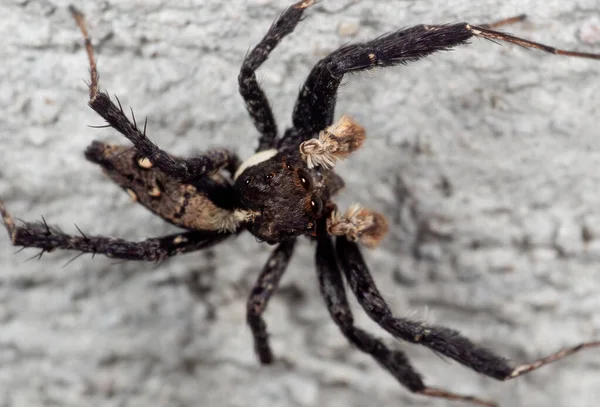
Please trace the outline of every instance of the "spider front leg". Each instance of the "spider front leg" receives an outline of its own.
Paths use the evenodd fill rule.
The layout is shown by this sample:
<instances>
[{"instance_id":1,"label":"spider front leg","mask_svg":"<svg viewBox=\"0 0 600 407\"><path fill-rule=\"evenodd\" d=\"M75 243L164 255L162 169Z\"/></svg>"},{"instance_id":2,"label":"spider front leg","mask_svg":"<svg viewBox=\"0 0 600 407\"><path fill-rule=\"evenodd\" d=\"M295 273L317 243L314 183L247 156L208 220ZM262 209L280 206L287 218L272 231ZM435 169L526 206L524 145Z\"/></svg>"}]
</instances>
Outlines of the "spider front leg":
<instances>
[{"instance_id":1,"label":"spider front leg","mask_svg":"<svg viewBox=\"0 0 600 407\"><path fill-rule=\"evenodd\" d=\"M596 59L600 59L600 54L595 54L563 50L496 31L492 29L523 20L525 16L519 16L480 26L463 23L444 25L420 25L385 35L368 42L343 46L318 62L312 70L300 91L293 113L293 128L288 130L280 144L281 148L293 150L302 142L317 135L323 129L332 124L338 88L345 74L365 70L376 67L388 67L413 62L439 51L446 51L467 43L469 39L475 36L495 41L506 42L559 55Z\"/></svg>"},{"instance_id":2,"label":"spider front leg","mask_svg":"<svg viewBox=\"0 0 600 407\"><path fill-rule=\"evenodd\" d=\"M372 278L356 243L348 241L345 237L338 237L336 243L337 255L348 282L358 301L370 318L396 338L409 342L422 345L451 358L476 371L499 380L509 380L539 368L552 362L559 360L583 349L600 346L600 341L583 343L560 351L532 362L513 367L505 359L482 347L475 344L455 330L438 326L432 326L402 318L395 318L376 286Z\"/></svg>"},{"instance_id":3,"label":"spider front leg","mask_svg":"<svg viewBox=\"0 0 600 407\"><path fill-rule=\"evenodd\" d=\"M251 117L257 129L261 134L256 152L270 149L275 147L277 136L277 126L268 99L258 83L255 72L267 59L269 55L282 39L293 31L301 19L305 9L313 4L315 0L305 0L297 3L286 9L272 25L263 39L245 57L238 77L239 91L245 102L247 110Z\"/></svg>"},{"instance_id":4,"label":"spider front leg","mask_svg":"<svg viewBox=\"0 0 600 407\"><path fill-rule=\"evenodd\" d=\"M273 359L273 354L269 344L268 335L265 323L262 316L274 291L277 289L279 282L285 271L293 254L296 241L297 240L293 239L280 243L270 256L253 288L247 302L247 322L251 329L253 334L255 351L261 363L266 364L272 363Z\"/></svg>"},{"instance_id":5,"label":"spider front leg","mask_svg":"<svg viewBox=\"0 0 600 407\"><path fill-rule=\"evenodd\" d=\"M473 397L454 393L441 389L426 386L419 373L416 372L403 352L389 349L382 341L363 330L354 326L353 316L346 296L344 284L337 261L332 241L329 236L318 237L316 256L317 271L321 292L331 316L349 342L360 350L370 355L383 367L396 378L398 382L412 392L428 396L469 402L484 406L494 406L494 403Z\"/></svg>"},{"instance_id":6,"label":"spider front leg","mask_svg":"<svg viewBox=\"0 0 600 407\"><path fill-rule=\"evenodd\" d=\"M89 236L80 231L80 235L69 235L64 233L57 228L48 225L45 221L39 223L25 222L22 227L16 225L13 218L6 209L4 202L0 201L0 212L6 229L13 245L41 249L40 257L44 252L50 252L58 249L78 251L82 253L101 254L111 258L129 260L160 261L177 254L190 252L210 247L222 241L232 234L213 231L196 231L180 233L157 238L152 238L137 242L133 242L115 238L96 236Z\"/></svg>"},{"instance_id":7,"label":"spider front leg","mask_svg":"<svg viewBox=\"0 0 600 407\"><path fill-rule=\"evenodd\" d=\"M70 10L84 37L84 45L87 53L90 66L89 101L89 106L107 121L109 126L117 130L132 142L137 150L155 166L168 175L183 182L194 180L215 172L225 166L232 174L239 163L236 156L226 150L220 150L206 155L185 159L171 156L147 138L146 133L146 121L142 130L139 129L132 111L132 118L133 122L128 119L120 103L117 98L118 107L114 104L107 93L99 91L98 73L91 40L88 34L84 15L71 5Z\"/></svg>"}]
</instances>

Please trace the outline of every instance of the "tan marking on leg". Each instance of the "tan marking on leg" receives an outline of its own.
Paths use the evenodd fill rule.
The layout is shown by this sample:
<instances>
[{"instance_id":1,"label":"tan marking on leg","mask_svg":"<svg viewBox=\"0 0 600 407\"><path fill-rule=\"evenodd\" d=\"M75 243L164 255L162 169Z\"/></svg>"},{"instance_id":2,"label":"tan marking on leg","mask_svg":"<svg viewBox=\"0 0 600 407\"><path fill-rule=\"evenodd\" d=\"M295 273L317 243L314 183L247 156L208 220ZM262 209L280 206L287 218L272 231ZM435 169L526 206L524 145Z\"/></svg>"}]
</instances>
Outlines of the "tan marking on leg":
<instances>
[{"instance_id":1,"label":"tan marking on leg","mask_svg":"<svg viewBox=\"0 0 600 407\"><path fill-rule=\"evenodd\" d=\"M145 169L149 169L153 167L153 163L146 157L142 157L137 160L137 163L139 167Z\"/></svg>"},{"instance_id":2,"label":"tan marking on leg","mask_svg":"<svg viewBox=\"0 0 600 407\"><path fill-rule=\"evenodd\" d=\"M156 186L153 187L153 188L148 191L148 195L152 197L159 197L162 195L162 191Z\"/></svg>"},{"instance_id":3,"label":"tan marking on leg","mask_svg":"<svg viewBox=\"0 0 600 407\"><path fill-rule=\"evenodd\" d=\"M314 0L304 0L293 5L292 7L298 9L305 9L313 5L314 4Z\"/></svg>"},{"instance_id":4,"label":"tan marking on leg","mask_svg":"<svg viewBox=\"0 0 600 407\"><path fill-rule=\"evenodd\" d=\"M91 78L89 86L89 95L90 103L95 100L99 92L98 79L98 74L92 45L90 37L88 33L86 21L84 16L81 12L71 5L69 9L84 38L84 44L88 57L90 68L90 76Z\"/></svg>"},{"instance_id":5,"label":"tan marking on leg","mask_svg":"<svg viewBox=\"0 0 600 407\"><path fill-rule=\"evenodd\" d=\"M177 236L173 241L174 244L178 245L184 243L185 243L189 240L185 237L181 236Z\"/></svg>"},{"instance_id":6,"label":"tan marking on leg","mask_svg":"<svg viewBox=\"0 0 600 407\"><path fill-rule=\"evenodd\" d=\"M450 400L458 400L467 402L482 406L489 407L497 407L497 404L493 402L477 398L473 396L469 396L453 393L442 389L430 387L427 387L420 391L416 391L416 393L432 397L442 398Z\"/></svg>"},{"instance_id":7,"label":"tan marking on leg","mask_svg":"<svg viewBox=\"0 0 600 407\"><path fill-rule=\"evenodd\" d=\"M128 188L127 187L126 191L130 197L133 202L137 202L138 200L138 198L136 194L132 189Z\"/></svg>"},{"instance_id":8,"label":"tan marking on leg","mask_svg":"<svg viewBox=\"0 0 600 407\"><path fill-rule=\"evenodd\" d=\"M586 348L600 347L600 341L594 341L585 343L572 347L564 349L530 363L524 364L517 366L505 380L509 380L535 370L543 366L562 359Z\"/></svg>"},{"instance_id":9,"label":"tan marking on leg","mask_svg":"<svg viewBox=\"0 0 600 407\"><path fill-rule=\"evenodd\" d=\"M13 218L7 211L3 201L0 200L0 214L2 215L3 221L8 233L12 243L15 244L16 242L16 229Z\"/></svg>"}]
</instances>

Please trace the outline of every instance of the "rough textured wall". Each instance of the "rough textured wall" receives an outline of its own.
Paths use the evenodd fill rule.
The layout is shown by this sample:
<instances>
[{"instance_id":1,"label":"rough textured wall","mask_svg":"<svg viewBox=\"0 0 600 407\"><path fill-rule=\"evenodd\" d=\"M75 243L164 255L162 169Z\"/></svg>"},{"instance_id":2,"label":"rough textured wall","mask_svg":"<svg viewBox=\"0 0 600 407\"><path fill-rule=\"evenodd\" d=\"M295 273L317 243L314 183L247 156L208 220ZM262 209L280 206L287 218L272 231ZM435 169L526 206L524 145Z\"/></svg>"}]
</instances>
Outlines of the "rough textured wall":
<instances>
[{"instance_id":1,"label":"rough textured wall","mask_svg":"<svg viewBox=\"0 0 600 407\"><path fill-rule=\"evenodd\" d=\"M380 249L365 253L375 278L396 313L453 327L515 361L528 361L567 345L600 337L600 86L598 61L566 59L477 40L472 45L408 66L350 76L341 91L337 114L348 113L365 126L369 134L364 148L339 168L349 186L339 199L343 207L357 200L388 215L393 229ZM368 357L351 348L331 321L319 295L313 264L314 246L303 240L266 317L280 364L261 368L253 356L251 336L245 322L245 300L270 248L246 234L209 251L182 256L162 264L124 263L86 255L63 267L74 253L53 253L26 263L33 249L15 255L4 232L0 238L0 399L5 406L332 406L428 406L459 405L410 395ZM0 194L15 216L30 220L44 218L74 233L74 222L85 232L138 240L176 230L136 205L83 158L82 151L94 139L124 142L115 131L87 128L102 122L86 105L87 64L78 33L67 11L68 1L10 1L0 4ZM247 50L260 39L288 1L138 1L75 2L87 14L97 47L101 84L141 117L148 116L148 134L157 144L174 153L187 154L214 146L228 146L248 157L258 139L237 92L236 73ZM599 0L560 1L380 1L322 0L258 73L283 127L288 124L295 95L313 63L343 43L364 40L414 23L483 22L527 12L531 21L509 28L518 35L561 46L600 52L600 4ZM600 398L600 349L581 354L510 383L498 383L418 347L399 343L383 333L355 306L357 323L383 336L390 345L406 350L429 384L496 400L504 406L595 406Z\"/></svg>"}]
</instances>

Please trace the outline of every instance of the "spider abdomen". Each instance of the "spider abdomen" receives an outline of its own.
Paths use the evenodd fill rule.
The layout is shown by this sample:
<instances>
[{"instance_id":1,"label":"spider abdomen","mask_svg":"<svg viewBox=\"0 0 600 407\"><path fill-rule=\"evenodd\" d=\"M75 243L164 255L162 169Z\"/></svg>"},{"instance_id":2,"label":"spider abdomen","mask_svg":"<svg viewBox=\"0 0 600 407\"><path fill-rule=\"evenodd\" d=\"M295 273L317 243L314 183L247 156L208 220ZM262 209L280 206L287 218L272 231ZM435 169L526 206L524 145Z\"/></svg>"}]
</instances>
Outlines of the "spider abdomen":
<instances>
[{"instance_id":1,"label":"spider abdomen","mask_svg":"<svg viewBox=\"0 0 600 407\"><path fill-rule=\"evenodd\" d=\"M85 155L87 159L101 166L105 174L127 192L134 202L138 202L160 217L177 226L192 230L203 230L236 231L237 223L232 215L231 209L218 206L215 202L220 200L208 195L232 195L232 188L228 181L217 172L194 184L188 183L182 183L170 177L154 167L148 159L143 157L134 149L124 146L110 145L95 141L86 149Z\"/></svg>"}]
</instances>

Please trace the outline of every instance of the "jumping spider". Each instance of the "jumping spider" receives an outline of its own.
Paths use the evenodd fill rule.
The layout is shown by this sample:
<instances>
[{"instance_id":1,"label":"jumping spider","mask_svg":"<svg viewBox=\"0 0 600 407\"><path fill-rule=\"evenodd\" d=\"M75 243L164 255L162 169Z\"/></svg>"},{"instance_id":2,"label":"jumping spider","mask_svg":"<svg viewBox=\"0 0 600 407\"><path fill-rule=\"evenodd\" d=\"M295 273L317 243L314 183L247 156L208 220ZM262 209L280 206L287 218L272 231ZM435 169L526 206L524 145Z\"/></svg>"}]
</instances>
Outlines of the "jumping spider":
<instances>
[{"instance_id":1,"label":"jumping spider","mask_svg":"<svg viewBox=\"0 0 600 407\"><path fill-rule=\"evenodd\" d=\"M146 122L141 129L133 118L128 120L118 99L116 106L107 93L100 92L95 58L83 14L71 7L72 14L82 33L91 71L89 86L89 106L132 143L133 147L109 145L95 141L85 151L86 158L96 164L134 199L165 220L186 230L182 233L135 242L99 236L68 235L44 223L25 223L18 227L0 200L0 211L12 243L17 246L41 248L43 252L66 249L129 260L159 261L174 255L210 247L246 229L258 239L277 246L264 267L248 299L247 320L253 334L255 351L262 364L273 363L266 326L261 317L289 262L298 236L305 235L316 241L316 264L321 292L332 318L350 343L372 357L410 391L428 396L465 401L487 406L494 404L481 399L426 386L402 351L389 349L381 340L355 326L346 295L344 278L366 313L395 338L425 346L480 373L499 380L510 380L583 349L600 345L598 341L579 344L535 361L515 367L489 350L475 344L454 330L393 316L375 284L359 250L359 244L375 248L387 232L387 223L382 215L356 205L341 214L332 199L344 183L333 170L337 161L345 158L362 145L366 132L347 115L334 124L334 110L338 88L345 74L374 68L405 64L465 44L473 37L509 43L565 56L600 59L600 55L561 50L496 31L497 27L523 20L522 16L482 25L464 23L441 25L420 25L382 36L370 42L343 46L316 64L301 89L293 113L293 125L280 136L269 104L257 81L255 72L284 37L292 32L314 0L304 0L293 5L282 13L259 44L246 55L238 79L240 92L255 126L261 134L255 155L242 163L230 150L216 150L190 159L172 156L159 148L146 137Z\"/></svg>"}]
</instances>

